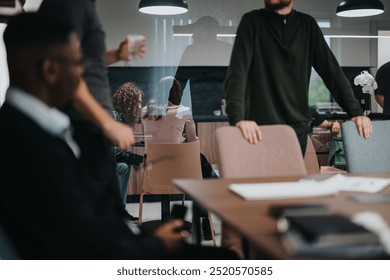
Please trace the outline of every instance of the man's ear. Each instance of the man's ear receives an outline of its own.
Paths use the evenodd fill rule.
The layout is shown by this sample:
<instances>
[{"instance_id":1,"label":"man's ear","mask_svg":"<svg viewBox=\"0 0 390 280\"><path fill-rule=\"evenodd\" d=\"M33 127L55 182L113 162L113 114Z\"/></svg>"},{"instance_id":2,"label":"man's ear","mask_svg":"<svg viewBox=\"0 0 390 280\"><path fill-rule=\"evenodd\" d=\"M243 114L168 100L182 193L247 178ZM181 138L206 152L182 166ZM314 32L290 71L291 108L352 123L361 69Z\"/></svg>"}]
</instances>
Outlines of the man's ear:
<instances>
[{"instance_id":1,"label":"man's ear","mask_svg":"<svg viewBox=\"0 0 390 280\"><path fill-rule=\"evenodd\" d=\"M44 58L42 62L40 72L42 73L42 77L45 82L51 85L57 82L59 73L59 65L56 61L49 58Z\"/></svg>"}]
</instances>

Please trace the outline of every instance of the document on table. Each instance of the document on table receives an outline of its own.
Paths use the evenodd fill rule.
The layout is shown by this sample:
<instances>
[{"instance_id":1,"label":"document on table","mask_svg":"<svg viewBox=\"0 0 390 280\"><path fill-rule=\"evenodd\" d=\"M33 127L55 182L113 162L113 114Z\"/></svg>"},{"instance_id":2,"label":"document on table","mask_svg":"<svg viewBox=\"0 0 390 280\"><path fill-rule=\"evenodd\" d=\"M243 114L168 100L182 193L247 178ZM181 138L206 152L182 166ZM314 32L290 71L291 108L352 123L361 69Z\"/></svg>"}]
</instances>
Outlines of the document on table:
<instances>
[{"instance_id":1,"label":"document on table","mask_svg":"<svg viewBox=\"0 0 390 280\"><path fill-rule=\"evenodd\" d=\"M315 197L333 195L341 191L350 191L375 193L380 191L390 184L390 179L345 176L340 174L337 174L329 178L322 180L305 179L294 182L253 183L245 184L232 184L229 186L230 190L247 200L287 199L292 198L296 198Z\"/></svg>"}]
</instances>

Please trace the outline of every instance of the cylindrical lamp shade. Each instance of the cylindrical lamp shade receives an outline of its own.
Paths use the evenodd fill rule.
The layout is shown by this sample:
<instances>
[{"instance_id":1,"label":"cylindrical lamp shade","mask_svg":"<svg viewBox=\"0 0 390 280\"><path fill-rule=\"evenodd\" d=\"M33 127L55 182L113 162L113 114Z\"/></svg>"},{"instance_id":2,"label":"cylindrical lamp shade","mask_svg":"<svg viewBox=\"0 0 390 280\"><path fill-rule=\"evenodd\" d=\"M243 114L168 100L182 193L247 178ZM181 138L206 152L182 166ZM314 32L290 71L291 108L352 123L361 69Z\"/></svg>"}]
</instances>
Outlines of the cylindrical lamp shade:
<instances>
[{"instance_id":1,"label":"cylindrical lamp shade","mask_svg":"<svg viewBox=\"0 0 390 280\"><path fill-rule=\"evenodd\" d=\"M371 16L380 14L384 12L384 7L383 3L379 0L347 0L340 3L336 10L336 14L339 16L344 17L360 17Z\"/></svg>"},{"instance_id":2,"label":"cylindrical lamp shade","mask_svg":"<svg viewBox=\"0 0 390 280\"><path fill-rule=\"evenodd\" d=\"M186 1L187 0L141 0L139 4L139 11L143 13L157 15L172 15L186 13L188 10L188 5Z\"/></svg>"}]
</instances>

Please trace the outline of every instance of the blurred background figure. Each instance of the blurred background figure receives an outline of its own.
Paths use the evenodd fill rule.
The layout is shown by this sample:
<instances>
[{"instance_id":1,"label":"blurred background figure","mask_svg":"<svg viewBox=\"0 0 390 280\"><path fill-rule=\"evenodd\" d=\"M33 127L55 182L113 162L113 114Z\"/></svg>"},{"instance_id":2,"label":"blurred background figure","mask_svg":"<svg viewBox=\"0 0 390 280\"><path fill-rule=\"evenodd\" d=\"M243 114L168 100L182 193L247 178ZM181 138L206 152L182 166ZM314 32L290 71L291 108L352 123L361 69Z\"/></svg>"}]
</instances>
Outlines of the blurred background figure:
<instances>
[{"instance_id":1,"label":"blurred background figure","mask_svg":"<svg viewBox=\"0 0 390 280\"><path fill-rule=\"evenodd\" d=\"M187 107L181 105L181 87L178 81L173 76L168 76L161 79L157 86L155 98L148 102L147 106L142 108L142 120L144 128L144 134L153 136L145 142L145 150L147 151L147 142L175 143L190 142L198 140L196 133L195 124L192 117L191 110ZM203 178L218 178L207 158L202 153L200 154L202 173ZM203 213L202 223L203 235L205 240L211 240L212 236L207 213Z\"/></svg>"},{"instance_id":2,"label":"blurred background figure","mask_svg":"<svg viewBox=\"0 0 390 280\"><path fill-rule=\"evenodd\" d=\"M151 135L152 137L145 141L145 150L147 150L147 143L151 141L165 143L173 143L192 142L198 140L195 125L190 108L181 105L181 87L178 81L173 76L168 76L161 79L157 86L155 97L154 99L150 100L146 106L142 108L142 120L144 128L144 133L147 135ZM216 178L217 176L205 156L201 153L201 161L203 178Z\"/></svg>"},{"instance_id":3,"label":"blurred background figure","mask_svg":"<svg viewBox=\"0 0 390 280\"><path fill-rule=\"evenodd\" d=\"M221 102L224 97L223 85L225 74L218 75L218 72L208 73L204 76L200 73L188 70L186 66L224 66L228 65L233 45L217 39L217 35L220 27L219 22L214 18L210 16L204 16L188 26L193 30L192 43L186 47L182 55L176 72L175 77L181 85L182 95L185 93L184 101L187 103L187 98L190 99L191 104L188 104L191 108L193 115L212 115L214 110L220 109ZM212 83L212 88L209 87Z\"/></svg>"},{"instance_id":4,"label":"blurred background figure","mask_svg":"<svg viewBox=\"0 0 390 280\"><path fill-rule=\"evenodd\" d=\"M220 26L219 22L214 17L208 16L201 17L191 25L193 32L192 38L193 42L187 46L182 55L179 66L203 66L228 65L232 49L232 44L218 40L217 36ZM181 84L185 81L179 80ZM194 57L196 57L195 64L194 63ZM178 78L176 73L176 78ZM214 54L218 53L218 55Z\"/></svg>"},{"instance_id":5,"label":"blurred background figure","mask_svg":"<svg viewBox=\"0 0 390 280\"><path fill-rule=\"evenodd\" d=\"M137 123L140 123L140 116L143 93L141 89L134 83L127 82L120 86L114 94L113 97L113 106L114 108L113 115L115 119L127 125L133 129ZM114 146L114 153L117 163L117 174L120 185L120 191L124 206L126 206L129 181L132 166L137 168L140 167L143 161L143 156L134 153L128 150L119 149L118 147ZM136 220L137 218L131 215L132 220Z\"/></svg>"},{"instance_id":6,"label":"blurred background figure","mask_svg":"<svg viewBox=\"0 0 390 280\"><path fill-rule=\"evenodd\" d=\"M309 122L309 129L311 134L312 132L314 127L329 129L331 133L333 136L337 136L339 134L340 130L341 129L340 124L337 120L335 121L326 120L323 116L319 114L315 108L315 106L311 106L309 107L310 111L310 114L311 118Z\"/></svg>"},{"instance_id":7,"label":"blurred background figure","mask_svg":"<svg viewBox=\"0 0 390 280\"><path fill-rule=\"evenodd\" d=\"M375 79L378 85L378 87L376 91L375 92L375 98L378 103L383 109L383 114L386 115L386 118L390 118L390 78L389 80L390 74L390 62L387 62L380 67L377 72L376 75Z\"/></svg>"},{"instance_id":8,"label":"blurred background figure","mask_svg":"<svg viewBox=\"0 0 390 280\"><path fill-rule=\"evenodd\" d=\"M167 76L160 80L157 86L154 98L148 102L147 106L142 108L142 120L145 134L153 136L145 141L145 150L147 150L148 142L174 143L191 142L197 140L195 128L190 108L181 105L181 86L175 78L171 76Z\"/></svg>"}]
</instances>

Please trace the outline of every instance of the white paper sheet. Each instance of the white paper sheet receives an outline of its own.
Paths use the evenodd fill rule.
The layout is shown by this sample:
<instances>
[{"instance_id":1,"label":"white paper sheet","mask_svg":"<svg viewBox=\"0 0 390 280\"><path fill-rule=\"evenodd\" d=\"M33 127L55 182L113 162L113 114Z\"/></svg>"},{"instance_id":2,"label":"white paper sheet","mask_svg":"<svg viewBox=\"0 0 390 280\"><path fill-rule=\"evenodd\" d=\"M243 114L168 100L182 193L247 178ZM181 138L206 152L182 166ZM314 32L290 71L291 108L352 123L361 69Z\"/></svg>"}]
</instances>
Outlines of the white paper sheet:
<instances>
[{"instance_id":1,"label":"white paper sheet","mask_svg":"<svg viewBox=\"0 0 390 280\"><path fill-rule=\"evenodd\" d=\"M231 190L244 198L248 200L257 200L276 199L299 198L332 195L338 191L334 188L332 189L328 187L316 186L317 182L306 181L304 182L300 181L298 182L268 183L237 184L231 184L230 187Z\"/></svg>"},{"instance_id":2,"label":"white paper sheet","mask_svg":"<svg viewBox=\"0 0 390 280\"><path fill-rule=\"evenodd\" d=\"M228 187L235 193L247 200L256 200L279 199L315 197L322 196L333 195L341 191L351 191L372 193L376 193L384 189L388 185L390 184L390 179L346 176L339 174L337 174L329 178L320 181L304 179L296 182L285 182L263 183L237 184L232 184Z\"/></svg>"}]
</instances>

